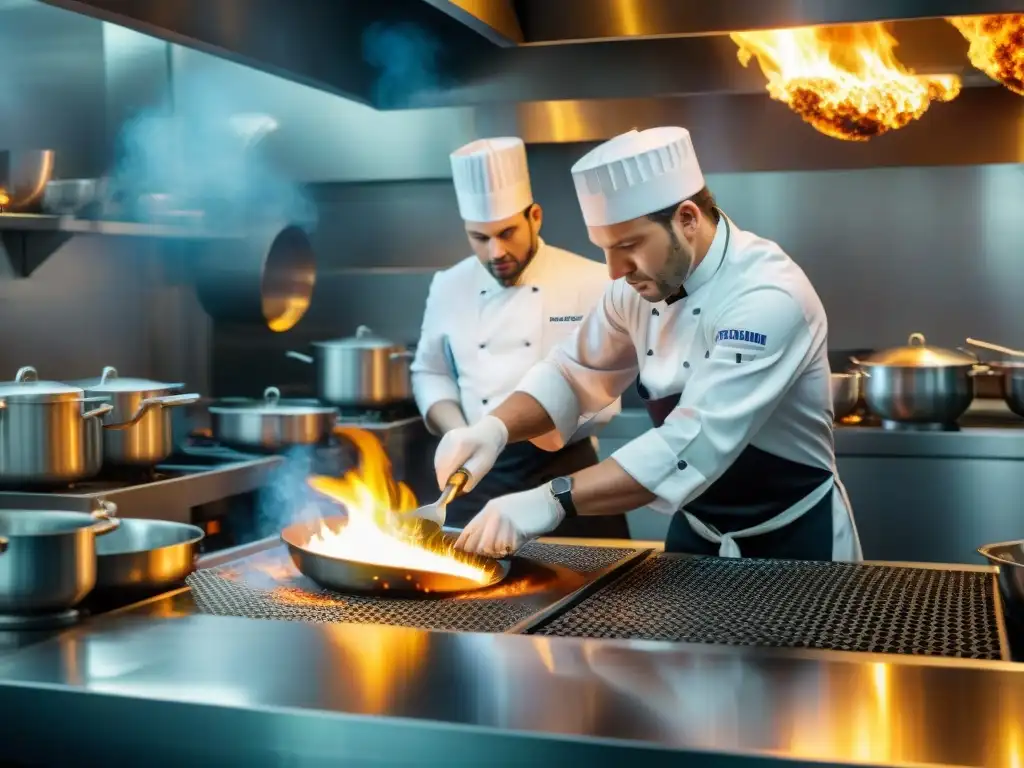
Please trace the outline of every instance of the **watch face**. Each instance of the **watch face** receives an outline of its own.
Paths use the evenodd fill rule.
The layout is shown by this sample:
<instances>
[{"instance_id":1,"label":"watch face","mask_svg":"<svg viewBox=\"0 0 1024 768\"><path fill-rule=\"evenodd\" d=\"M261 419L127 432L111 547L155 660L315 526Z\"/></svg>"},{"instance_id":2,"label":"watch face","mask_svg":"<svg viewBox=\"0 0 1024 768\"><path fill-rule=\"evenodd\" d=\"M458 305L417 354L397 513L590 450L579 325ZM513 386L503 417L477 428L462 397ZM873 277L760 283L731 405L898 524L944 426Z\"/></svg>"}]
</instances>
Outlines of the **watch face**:
<instances>
[{"instance_id":1,"label":"watch face","mask_svg":"<svg viewBox=\"0 0 1024 768\"><path fill-rule=\"evenodd\" d=\"M571 491L572 487L572 479L568 477L559 477L552 480L551 485L552 493L556 495L565 492Z\"/></svg>"}]
</instances>

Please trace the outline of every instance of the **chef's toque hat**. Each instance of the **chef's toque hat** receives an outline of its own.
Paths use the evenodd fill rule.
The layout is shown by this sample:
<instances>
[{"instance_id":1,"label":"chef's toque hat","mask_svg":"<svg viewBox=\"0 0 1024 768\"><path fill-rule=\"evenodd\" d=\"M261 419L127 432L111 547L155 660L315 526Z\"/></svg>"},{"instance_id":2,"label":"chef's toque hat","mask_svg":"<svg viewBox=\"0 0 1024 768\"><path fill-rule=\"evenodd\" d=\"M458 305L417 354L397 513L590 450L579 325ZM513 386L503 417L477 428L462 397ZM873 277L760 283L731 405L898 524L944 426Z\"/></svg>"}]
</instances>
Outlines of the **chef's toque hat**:
<instances>
[{"instance_id":1,"label":"chef's toque hat","mask_svg":"<svg viewBox=\"0 0 1024 768\"><path fill-rule=\"evenodd\" d=\"M507 218L525 210L533 201L524 142L517 137L502 137L474 141L453 152L450 156L454 182L460 214L463 220L475 222L492 222Z\"/></svg>"},{"instance_id":2,"label":"chef's toque hat","mask_svg":"<svg viewBox=\"0 0 1024 768\"><path fill-rule=\"evenodd\" d=\"M633 130L605 142L588 153L571 168L584 220L588 226L604 226L627 221L659 211L681 202L699 192L705 185L689 132L682 127L659 127L641 131Z\"/></svg>"}]
</instances>

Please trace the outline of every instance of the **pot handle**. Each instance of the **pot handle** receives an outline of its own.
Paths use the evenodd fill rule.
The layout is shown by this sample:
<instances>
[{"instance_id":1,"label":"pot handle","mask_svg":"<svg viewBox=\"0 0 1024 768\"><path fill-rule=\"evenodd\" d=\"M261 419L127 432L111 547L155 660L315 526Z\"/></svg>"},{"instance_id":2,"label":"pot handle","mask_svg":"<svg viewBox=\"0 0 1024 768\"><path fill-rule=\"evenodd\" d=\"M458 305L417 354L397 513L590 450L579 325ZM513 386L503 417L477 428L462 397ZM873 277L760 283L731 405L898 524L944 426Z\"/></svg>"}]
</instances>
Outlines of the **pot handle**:
<instances>
[{"instance_id":1,"label":"pot handle","mask_svg":"<svg viewBox=\"0 0 1024 768\"><path fill-rule=\"evenodd\" d=\"M90 527L95 536L103 535L111 532L117 529L120 525L120 521L116 516L117 507L114 503L101 499L97 502L100 508L92 511L90 516L99 521Z\"/></svg>"},{"instance_id":2,"label":"pot handle","mask_svg":"<svg viewBox=\"0 0 1024 768\"><path fill-rule=\"evenodd\" d=\"M91 410L87 411L82 414L83 421L89 419L101 417L113 410L113 405L106 403Z\"/></svg>"},{"instance_id":3,"label":"pot handle","mask_svg":"<svg viewBox=\"0 0 1024 768\"><path fill-rule=\"evenodd\" d=\"M109 381L118 377L118 371L112 366L105 366L102 371L100 379L100 384L107 384Z\"/></svg>"},{"instance_id":4,"label":"pot handle","mask_svg":"<svg viewBox=\"0 0 1024 768\"><path fill-rule=\"evenodd\" d=\"M201 396L197 393L186 394L146 398L141 401L135 413L130 420L121 423L104 425L105 429L114 430L122 430L130 428L139 422L146 412L154 408L167 408L187 405L197 402Z\"/></svg>"},{"instance_id":5,"label":"pot handle","mask_svg":"<svg viewBox=\"0 0 1024 768\"><path fill-rule=\"evenodd\" d=\"M306 363L311 364L314 362L314 358L309 355L294 351L288 351L285 353L286 357Z\"/></svg>"},{"instance_id":6,"label":"pot handle","mask_svg":"<svg viewBox=\"0 0 1024 768\"><path fill-rule=\"evenodd\" d=\"M415 353L409 350L400 351L391 353L389 357L390 360L405 359L410 359L414 357Z\"/></svg>"},{"instance_id":7,"label":"pot handle","mask_svg":"<svg viewBox=\"0 0 1024 768\"><path fill-rule=\"evenodd\" d=\"M926 343L926 338L924 334L919 332L914 332L909 335L908 340L908 346L924 346Z\"/></svg>"},{"instance_id":8,"label":"pot handle","mask_svg":"<svg viewBox=\"0 0 1024 768\"><path fill-rule=\"evenodd\" d=\"M24 366L17 371L15 378L15 382L34 382L39 380L37 370L31 366Z\"/></svg>"}]
</instances>

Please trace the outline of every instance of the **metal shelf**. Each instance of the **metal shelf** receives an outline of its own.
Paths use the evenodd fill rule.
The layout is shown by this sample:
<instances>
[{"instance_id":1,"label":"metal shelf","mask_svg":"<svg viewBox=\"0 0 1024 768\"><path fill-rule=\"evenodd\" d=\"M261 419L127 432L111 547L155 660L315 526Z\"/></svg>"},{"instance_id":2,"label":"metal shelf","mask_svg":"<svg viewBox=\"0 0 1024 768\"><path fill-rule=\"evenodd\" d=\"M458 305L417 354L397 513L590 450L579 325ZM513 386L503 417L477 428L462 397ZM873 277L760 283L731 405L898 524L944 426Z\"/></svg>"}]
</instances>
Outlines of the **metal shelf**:
<instances>
[{"instance_id":1,"label":"metal shelf","mask_svg":"<svg viewBox=\"0 0 1024 768\"><path fill-rule=\"evenodd\" d=\"M207 230L203 228L129 222L87 220L69 216L30 214L0 214L0 238L12 267L19 276L28 277L53 253L68 240L77 235L91 235L150 238L173 240L194 240L227 239L234 236L231 232Z\"/></svg>"}]
</instances>

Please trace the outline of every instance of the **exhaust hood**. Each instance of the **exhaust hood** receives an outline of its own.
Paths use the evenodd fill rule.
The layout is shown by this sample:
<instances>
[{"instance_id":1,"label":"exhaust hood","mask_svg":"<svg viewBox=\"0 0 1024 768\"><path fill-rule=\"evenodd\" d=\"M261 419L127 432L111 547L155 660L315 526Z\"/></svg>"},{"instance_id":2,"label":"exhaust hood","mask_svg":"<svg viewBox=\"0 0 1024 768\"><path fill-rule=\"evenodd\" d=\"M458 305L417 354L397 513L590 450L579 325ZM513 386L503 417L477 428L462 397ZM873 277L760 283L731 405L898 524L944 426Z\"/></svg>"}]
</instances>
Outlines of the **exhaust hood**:
<instances>
[{"instance_id":1,"label":"exhaust hood","mask_svg":"<svg viewBox=\"0 0 1024 768\"><path fill-rule=\"evenodd\" d=\"M960 134L958 152L965 162L1018 162L1024 158L1018 127L1024 117L1024 100L970 65L967 41L945 17L1024 12L1024 0L559 0L133 0L41 0L49 4L102 19L385 110L412 108L472 108L479 133L515 132L531 142L594 142L631 128L666 122L686 124L707 145L731 136L718 165L732 170L962 162L950 159L948 136ZM851 144L818 134L766 93L766 78L757 64L741 66L730 32L873 21L889 21L900 63L919 75L957 75L964 89L954 101L936 105L921 120L930 130L894 130L879 142ZM398 29L386 49L367 53L367 34L383 28ZM406 88L401 95L378 87L384 69ZM402 30L416 34L429 61L418 60ZM962 140L977 133L980 118L991 122L984 140ZM736 134L757 127L760 148Z\"/></svg>"}]
</instances>

